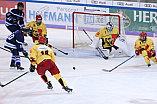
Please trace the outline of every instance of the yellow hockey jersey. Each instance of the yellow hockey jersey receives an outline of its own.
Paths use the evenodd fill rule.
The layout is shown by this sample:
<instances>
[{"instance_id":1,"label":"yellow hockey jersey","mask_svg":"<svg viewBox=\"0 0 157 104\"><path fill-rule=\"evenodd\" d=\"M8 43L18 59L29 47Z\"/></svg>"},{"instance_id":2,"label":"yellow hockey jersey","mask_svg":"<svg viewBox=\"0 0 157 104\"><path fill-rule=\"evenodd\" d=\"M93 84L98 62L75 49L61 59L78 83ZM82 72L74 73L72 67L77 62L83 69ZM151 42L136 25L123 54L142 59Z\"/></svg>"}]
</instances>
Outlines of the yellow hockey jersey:
<instances>
[{"instance_id":1,"label":"yellow hockey jersey","mask_svg":"<svg viewBox=\"0 0 157 104\"><path fill-rule=\"evenodd\" d=\"M118 29L115 27L114 26L111 33L108 32L107 27L104 27L100 29L95 35L97 37L99 37L99 40L102 39L102 44L103 48L112 47L113 46L115 41L119 35Z\"/></svg>"},{"instance_id":2,"label":"yellow hockey jersey","mask_svg":"<svg viewBox=\"0 0 157 104\"><path fill-rule=\"evenodd\" d=\"M30 51L30 59L32 59L34 60L31 60L31 64L34 65L37 63L38 64L44 60L47 59L51 59L54 63L55 61L55 56L53 50L47 46L45 45L40 44L33 46Z\"/></svg>"},{"instance_id":3,"label":"yellow hockey jersey","mask_svg":"<svg viewBox=\"0 0 157 104\"><path fill-rule=\"evenodd\" d=\"M134 46L135 50L139 50L143 49L148 51L155 50L153 40L149 38L146 39L146 41L142 41L139 39L141 38L137 39L135 43L135 48Z\"/></svg>"},{"instance_id":4,"label":"yellow hockey jersey","mask_svg":"<svg viewBox=\"0 0 157 104\"><path fill-rule=\"evenodd\" d=\"M47 31L46 26L43 22L38 26L36 23L36 21L32 21L28 23L26 27L28 28L32 28L33 36L38 38L40 36L45 36L46 38L47 34Z\"/></svg>"}]
</instances>

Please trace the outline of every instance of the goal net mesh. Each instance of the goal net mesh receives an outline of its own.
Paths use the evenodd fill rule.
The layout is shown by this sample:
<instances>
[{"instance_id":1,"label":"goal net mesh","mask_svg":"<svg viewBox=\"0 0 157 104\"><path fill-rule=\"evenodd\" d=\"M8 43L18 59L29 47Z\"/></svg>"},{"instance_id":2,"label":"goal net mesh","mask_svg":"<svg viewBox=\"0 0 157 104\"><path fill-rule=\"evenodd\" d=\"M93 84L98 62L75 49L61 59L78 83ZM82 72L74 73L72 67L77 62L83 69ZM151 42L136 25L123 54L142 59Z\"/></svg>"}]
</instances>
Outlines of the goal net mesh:
<instances>
[{"instance_id":1,"label":"goal net mesh","mask_svg":"<svg viewBox=\"0 0 157 104\"><path fill-rule=\"evenodd\" d=\"M91 40L88 38L90 37L92 40L93 38L93 37L97 31L106 26L107 22L112 22L117 29L119 30L119 34L124 35L125 37L125 33L124 29L122 16L119 14L110 14L112 13L108 14L97 13L81 12L73 12L73 48L82 49L90 49L92 48L88 46L91 44ZM84 34L83 28L87 33L90 36L88 37L85 33ZM101 46L101 41L99 42L100 44Z\"/></svg>"}]
</instances>

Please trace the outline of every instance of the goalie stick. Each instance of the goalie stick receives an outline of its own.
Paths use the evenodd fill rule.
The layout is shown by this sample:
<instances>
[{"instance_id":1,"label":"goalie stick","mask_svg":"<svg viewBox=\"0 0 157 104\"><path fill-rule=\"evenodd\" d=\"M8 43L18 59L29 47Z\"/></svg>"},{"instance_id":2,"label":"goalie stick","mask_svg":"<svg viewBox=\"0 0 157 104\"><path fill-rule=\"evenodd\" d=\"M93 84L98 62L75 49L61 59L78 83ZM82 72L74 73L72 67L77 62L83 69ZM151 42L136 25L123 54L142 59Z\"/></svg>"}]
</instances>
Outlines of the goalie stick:
<instances>
[{"instance_id":1,"label":"goalie stick","mask_svg":"<svg viewBox=\"0 0 157 104\"><path fill-rule=\"evenodd\" d=\"M73 52L75 52L73 50L69 52L65 52L53 46L51 47L53 48L66 55L68 55L72 53Z\"/></svg>"},{"instance_id":2,"label":"goalie stick","mask_svg":"<svg viewBox=\"0 0 157 104\"><path fill-rule=\"evenodd\" d=\"M102 69L102 71L110 72L114 70L123 64L128 61L136 55L134 55L130 57L129 58L118 65L112 69L110 69L112 70Z\"/></svg>"},{"instance_id":3,"label":"goalie stick","mask_svg":"<svg viewBox=\"0 0 157 104\"><path fill-rule=\"evenodd\" d=\"M106 60L109 58L105 56L105 55L99 47L96 48L96 49L102 57ZM93 40L91 38L83 28L83 30L84 32L93 43Z\"/></svg>"}]
</instances>

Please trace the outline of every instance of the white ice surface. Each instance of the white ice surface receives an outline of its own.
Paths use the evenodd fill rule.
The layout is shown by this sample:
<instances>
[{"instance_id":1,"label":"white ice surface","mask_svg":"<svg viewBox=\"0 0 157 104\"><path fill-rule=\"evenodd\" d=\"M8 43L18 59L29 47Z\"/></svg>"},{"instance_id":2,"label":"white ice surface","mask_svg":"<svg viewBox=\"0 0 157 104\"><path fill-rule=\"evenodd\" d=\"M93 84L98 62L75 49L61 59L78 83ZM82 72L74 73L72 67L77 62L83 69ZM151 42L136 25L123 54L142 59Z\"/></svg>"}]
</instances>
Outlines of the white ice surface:
<instances>
[{"instance_id":1,"label":"white ice surface","mask_svg":"<svg viewBox=\"0 0 157 104\"><path fill-rule=\"evenodd\" d=\"M109 69L113 68L128 58L129 57L125 57L111 58L109 60L105 60L101 58L96 56L90 57L85 56L80 58L78 57L68 57L65 55L61 55L57 50L53 49L58 54L56 57L56 63L60 70L62 76L65 80L68 86L73 89L73 93L67 93L62 89L60 84L56 81L54 77L49 74L48 72L46 73L49 79L53 84L54 90L48 90L46 84L42 80L37 74L36 72L27 74L15 81L4 87L0 87L0 104L157 104L157 65L151 62L152 66L148 68L142 56L135 57L111 72L105 72L101 70L104 68ZM30 64L29 60L25 58L21 58L22 65L26 70L22 72L15 69L9 69L11 54L1 49L0 50L0 82L5 85L6 83L20 75L29 70L29 66ZM68 30L48 29L49 43L58 48L64 50L68 52L72 46L72 31ZM5 42L6 37L11 33L6 29L4 25L0 25L0 47L3 47ZM130 45L134 45L135 41L138 37L136 36L127 36L128 41ZM26 41L30 46L24 47L28 52L33 44L31 38L27 36ZM157 45L157 38L153 38L155 45ZM74 71L72 68L74 65L76 68ZM70 54L78 54L75 52Z\"/></svg>"}]
</instances>

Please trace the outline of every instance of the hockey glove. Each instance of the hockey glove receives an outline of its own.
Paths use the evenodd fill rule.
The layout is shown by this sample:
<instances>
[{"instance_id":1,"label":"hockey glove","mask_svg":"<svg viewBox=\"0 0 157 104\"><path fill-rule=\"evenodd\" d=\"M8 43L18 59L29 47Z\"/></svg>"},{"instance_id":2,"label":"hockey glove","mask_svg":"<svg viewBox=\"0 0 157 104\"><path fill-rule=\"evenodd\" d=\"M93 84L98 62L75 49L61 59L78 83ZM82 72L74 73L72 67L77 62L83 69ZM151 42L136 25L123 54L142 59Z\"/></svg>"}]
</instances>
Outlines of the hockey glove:
<instances>
[{"instance_id":1,"label":"hockey glove","mask_svg":"<svg viewBox=\"0 0 157 104\"><path fill-rule=\"evenodd\" d=\"M140 51L139 50L135 50L135 53L137 56L140 55Z\"/></svg>"},{"instance_id":2,"label":"hockey glove","mask_svg":"<svg viewBox=\"0 0 157 104\"><path fill-rule=\"evenodd\" d=\"M23 54L26 58L28 55L28 54L24 49Z\"/></svg>"},{"instance_id":3,"label":"hockey glove","mask_svg":"<svg viewBox=\"0 0 157 104\"><path fill-rule=\"evenodd\" d=\"M155 57L156 55L156 51L154 50L152 50L152 57Z\"/></svg>"},{"instance_id":4,"label":"hockey glove","mask_svg":"<svg viewBox=\"0 0 157 104\"><path fill-rule=\"evenodd\" d=\"M30 68L30 72L34 72L35 70L35 66L31 65Z\"/></svg>"}]
</instances>

